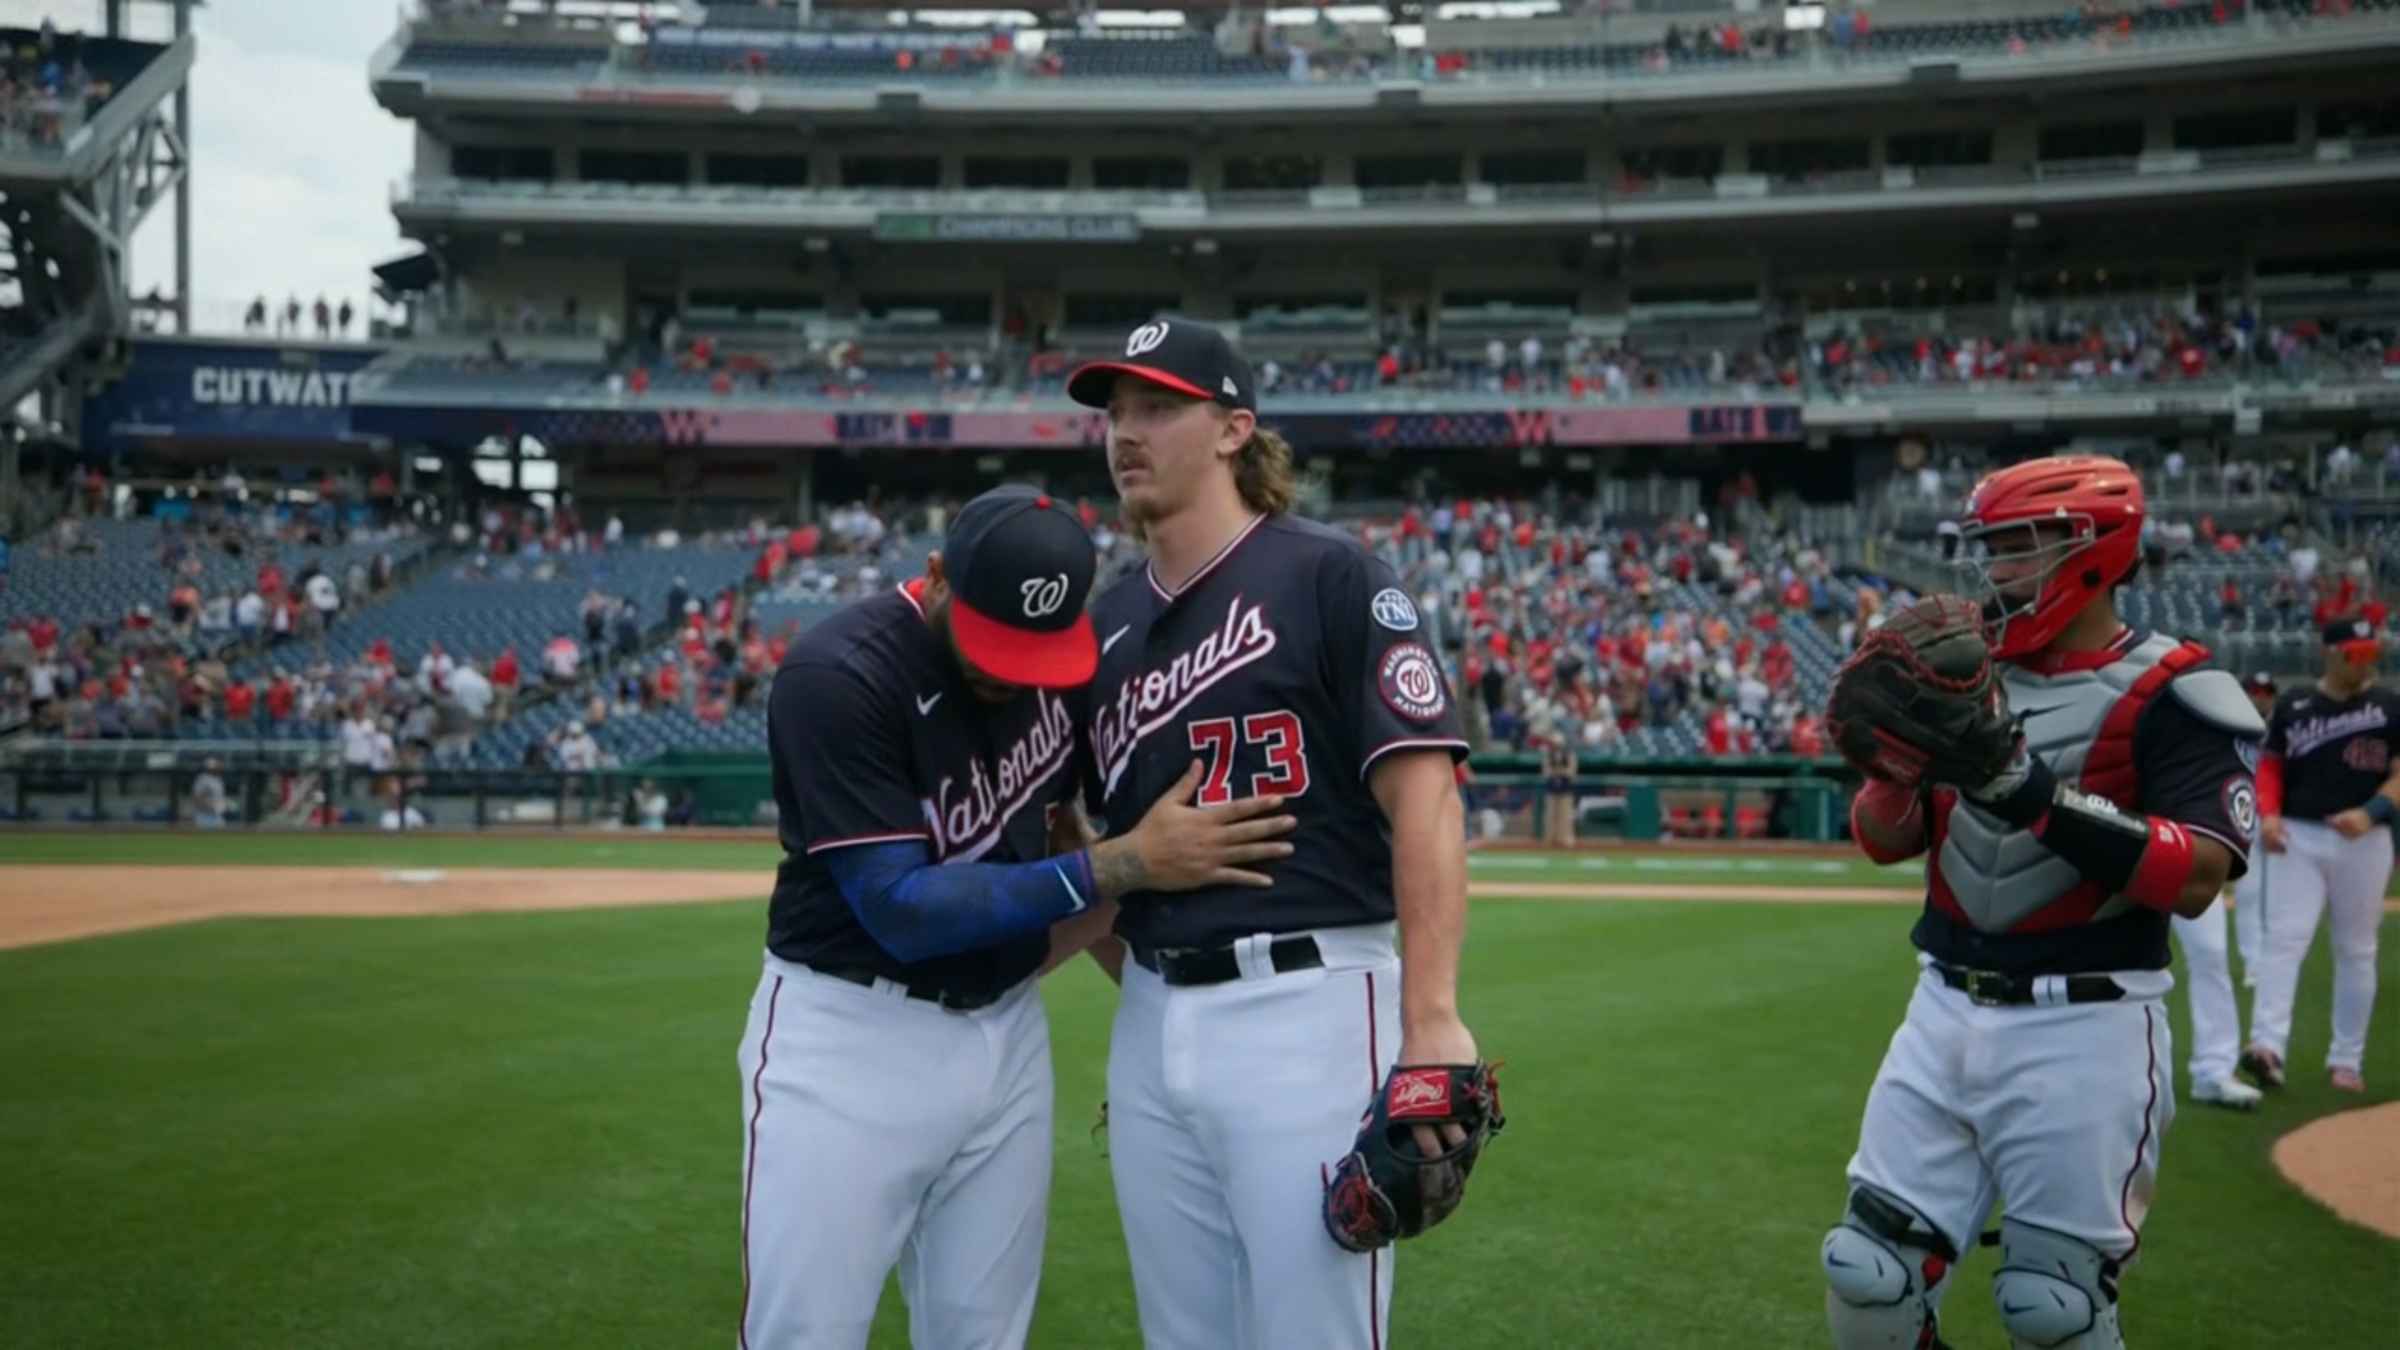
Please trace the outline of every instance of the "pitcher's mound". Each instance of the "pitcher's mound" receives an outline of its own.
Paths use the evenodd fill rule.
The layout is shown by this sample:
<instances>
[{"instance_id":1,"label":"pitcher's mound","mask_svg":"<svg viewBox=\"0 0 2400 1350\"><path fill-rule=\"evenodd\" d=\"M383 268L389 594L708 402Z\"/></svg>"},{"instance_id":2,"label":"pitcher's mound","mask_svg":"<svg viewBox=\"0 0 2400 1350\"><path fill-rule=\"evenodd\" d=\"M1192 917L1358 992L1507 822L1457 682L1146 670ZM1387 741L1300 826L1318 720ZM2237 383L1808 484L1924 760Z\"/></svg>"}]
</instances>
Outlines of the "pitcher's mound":
<instances>
[{"instance_id":1,"label":"pitcher's mound","mask_svg":"<svg viewBox=\"0 0 2400 1350\"><path fill-rule=\"evenodd\" d=\"M2342 1218L2390 1237L2400 1238L2400 1101L2326 1116L2284 1135L2273 1147L2272 1158L2279 1170L2306 1194Z\"/></svg>"}]
</instances>

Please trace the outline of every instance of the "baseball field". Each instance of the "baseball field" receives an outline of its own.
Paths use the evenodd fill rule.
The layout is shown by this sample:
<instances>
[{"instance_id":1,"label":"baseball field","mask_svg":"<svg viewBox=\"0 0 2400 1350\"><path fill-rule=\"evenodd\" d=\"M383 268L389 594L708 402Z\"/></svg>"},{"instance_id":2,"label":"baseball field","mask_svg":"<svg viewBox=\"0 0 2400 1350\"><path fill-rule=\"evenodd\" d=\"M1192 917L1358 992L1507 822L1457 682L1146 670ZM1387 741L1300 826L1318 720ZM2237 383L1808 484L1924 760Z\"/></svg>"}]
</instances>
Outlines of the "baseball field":
<instances>
[{"instance_id":1,"label":"baseball field","mask_svg":"<svg viewBox=\"0 0 2400 1350\"><path fill-rule=\"evenodd\" d=\"M607 838L58 834L0 835L0 1345L15 1347L728 1347L739 1302L739 1035L756 972L774 850L763 842ZM1911 877L1840 856L1757 851L1480 855L1463 988L1465 1016L1503 1072L1510 1121L1457 1220L1400 1252L1392 1340L1397 1347L1718 1350L1822 1346L1817 1240L1836 1213L1864 1093L1910 988ZM2166 1139L2161 1193L2125 1289L2127 1338L2146 1350L2343 1349L2400 1344L2400 1241L2340 1218L2277 1171L2278 1137L2358 1103L2323 1085L2328 970L2321 941L2302 984L2290 1088L2252 1117L2183 1104ZM1034 1345L1094 1350L1138 1344L1107 1163L1094 1134L1113 988L1086 962L1048 982L1060 1088L1051 1235ZM2375 1122L2333 1151L2335 1198L2354 1214L2400 1213L2400 1180L2400 934L2386 917L2380 1009L2366 1075ZM1962 1350L2000 1347L1986 1252L1975 1255L1949 1301L1948 1336ZM906 1344L894 1295L873 1344ZM2172 999L2179 1092L2187 1023L2181 994Z\"/></svg>"}]
</instances>

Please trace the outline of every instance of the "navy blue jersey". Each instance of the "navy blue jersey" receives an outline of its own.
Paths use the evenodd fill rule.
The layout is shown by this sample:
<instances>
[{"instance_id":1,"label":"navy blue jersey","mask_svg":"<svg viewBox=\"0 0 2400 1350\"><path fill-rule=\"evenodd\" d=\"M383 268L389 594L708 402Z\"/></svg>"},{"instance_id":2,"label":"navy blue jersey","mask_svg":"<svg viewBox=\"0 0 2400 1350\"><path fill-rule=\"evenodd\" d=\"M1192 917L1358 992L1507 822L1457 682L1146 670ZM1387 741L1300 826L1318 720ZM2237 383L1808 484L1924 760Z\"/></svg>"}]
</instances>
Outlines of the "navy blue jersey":
<instances>
[{"instance_id":1,"label":"navy blue jersey","mask_svg":"<svg viewBox=\"0 0 2400 1350\"><path fill-rule=\"evenodd\" d=\"M2270 716L2264 751L2283 760L2283 814L2292 819L2321 821L2343 811L2364 806L2390 775L2395 750L2400 750L2400 695L2374 685L2339 701L2314 685L2287 690L2277 699Z\"/></svg>"},{"instance_id":2,"label":"navy blue jersey","mask_svg":"<svg viewBox=\"0 0 2400 1350\"><path fill-rule=\"evenodd\" d=\"M1117 932L1139 950L1218 946L1245 935L1382 922L1394 918L1389 827L1367 783L1372 764L1393 751L1433 748L1461 758L1466 752L1455 701L1396 574L1346 535L1312 522L1279 515L1257 519L1175 592L1166 591L1148 567L1122 578L1092 604L1101 660L1079 720L1087 807L1111 836L1129 830L1197 757L1204 769L1198 801L1205 806L1248 796L1283 795L1297 821L1293 857L1255 867L1273 876L1273 889L1228 888L1125 896Z\"/></svg>"},{"instance_id":3,"label":"navy blue jersey","mask_svg":"<svg viewBox=\"0 0 2400 1350\"><path fill-rule=\"evenodd\" d=\"M966 686L908 587L849 605L796 638L777 674L769 700L768 727L783 857L770 907L767 946L779 957L814 967L872 974L964 995L997 994L1036 972L1048 949L1044 931L994 947L907 965L888 954L862 927L823 862L823 854L848 846L921 839L936 862L1030 862L1048 855L1048 824L1073 793L1074 726L1069 703L1053 693L1029 691L1007 705L982 704Z\"/></svg>"}]
</instances>

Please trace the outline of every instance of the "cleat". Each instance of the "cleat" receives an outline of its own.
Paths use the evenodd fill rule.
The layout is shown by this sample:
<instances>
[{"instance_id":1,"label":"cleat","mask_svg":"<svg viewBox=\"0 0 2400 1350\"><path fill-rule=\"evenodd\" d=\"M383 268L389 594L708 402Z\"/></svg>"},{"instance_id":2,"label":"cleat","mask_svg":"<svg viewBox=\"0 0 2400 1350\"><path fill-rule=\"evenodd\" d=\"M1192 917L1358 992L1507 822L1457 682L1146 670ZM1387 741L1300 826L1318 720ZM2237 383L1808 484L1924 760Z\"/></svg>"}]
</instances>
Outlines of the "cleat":
<instances>
[{"instance_id":1,"label":"cleat","mask_svg":"<svg viewBox=\"0 0 2400 1350\"><path fill-rule=\"evenodd\" d=\"M2280 1089L2285 1083L2284 1065L2281 1056L2261 1046L2253 1045L2242 1052L2237 1070L2257 1087L2268 1089Z\"/></svg>"},{"instance_id":2,"label":"cleat","mask_svg":"<svg viewBox=\"0 0 2400 1350\"><path fill-rule=\"evenodd\" d=\"M2346 1068L2334 1068L2329 1070L2329 1084L2334 1090L2351 1094L2362 1094L2367 1090L2363 1078L2358 1070Z\"/></svg>"},{"instance_id":3,"label":"cleat","mask_svg":"<svg viewBox=\"0 0 2400 1350\"><path fill-rule=\"evenodd\" d=\"M2190 1095L2192 1101L2216 1106L2233 1111L2249 1112L2257 1109L2263 1096L2259 1089L2231 1077L2196 1082L2192 1084Z\"/></svg>"}]
</instances>

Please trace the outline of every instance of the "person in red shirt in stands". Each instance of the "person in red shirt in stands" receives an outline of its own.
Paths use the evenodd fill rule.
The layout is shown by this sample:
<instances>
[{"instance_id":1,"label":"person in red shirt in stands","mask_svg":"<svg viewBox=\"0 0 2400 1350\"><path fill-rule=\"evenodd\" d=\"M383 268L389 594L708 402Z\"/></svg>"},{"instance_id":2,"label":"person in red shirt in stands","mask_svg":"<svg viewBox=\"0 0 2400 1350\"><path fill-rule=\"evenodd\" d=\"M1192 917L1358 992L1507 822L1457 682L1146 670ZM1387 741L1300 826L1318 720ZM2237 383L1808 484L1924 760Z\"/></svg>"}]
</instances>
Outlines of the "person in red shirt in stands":
<instances>
[{"instance_id":1,"label":"person in red shirt in stands","mask_svg":"<svg viewBox=\"0 0 2400 1350\"><path fill-rule=\"evenodd\" d=\"M662 660L656 678L655 685L657 699L661 705L674 705L680 703L683 687L681 667L670 659Z\"/></svg>"},{"instance_id":2,"label":"person in red shirt in stands","mask_svg":"<svg viewBox=\"0 0 2400 1350\"><path fill-rule=\"evenodd\" d=\"M494 660L487 678L492 687L494 698L492 720L498 722L506 720L521 679L519 661L513 645L508 645Z\"/></svg>"},{"instance_id":3,"label":"person in red shirt in stands","mask_svg":"<svg viewBox=\"0 0 2400 1350\"><path fill-rule=\"evenodd\" d=\"M264 692L267 714L272 721L281 722L289 719L294 709L295 689L287 674L279 672Z\"/></svg>"},{"instance_id":4,"label":"person in red shirt in stands","mask_svg":"<svg viewBox=\"0 0 2400 1350\"><path fill-rule=\"evenodd\" d=\"M733 630L736 593L733 587L727 586L721 590L711 604L709 629L712 634L730 634Z\"/></svg>"},{"instance_id":5,"label":"person in red shirt in stands","mask_svg":"<svg viewBox=\"0 0 2400 1350\"><path fill-rule=\"evenodd\" d=\"M1826 751L1823 725L1815 713L1803 711L1794 721L1791 731L1791 754L1805 758L1818 758Z\"/></svg>"},{"instance_id":6,"label":"person in red shirt in stands","mask_svg":"<svg viewBox=\"0 0 2400 1350\"><path fill-rule=\"evenodd\" d=\"M247 722L255 718L257 696L255 686L247 679L233 681L225 693L224 705L226 720L238 723Z\"/></svg>"},{"instance_id":7,"label":"person in red shirt in stands","mask_svg":"<svg viewBox=\"0 0 2400 1350\"><path fill-rule=\"evenodd\" d=\"M272 561L261 564L257 572L255 586L261 597L271 603L281 596L284 585L284 575L280 566Z\"/></svg>"},{"instance_id":8,"label":"person in red shirt in stands","mask_svg":"<svg viewBox=\"0 0 2400 1350\"><path fill-rule=\"evenodd\" d=\"M1707 753L1713 756L1725 756L1733 751L1732 730L1726 707L1721 703L1711 708L1704 725L1704 731Z\"/></svg>"},{"instance_id":9,"label":"person in red shirt in stands","mask_svg":"<svg viewBox=\"0 0 2400 1350\"><path fill-rule=\"evenodd\" d=\"M774 669L767 642L754 631L743 643L740 650L740 666L745 673L755 676L764 676Z\"/></svg>"},{"instance_id":10,"label":"person in red shirt in stands","mask_svg":"<svg viewBox=\"0 0 2400 1350\"><path fill-rule=\"evenodd\" d=\"M771 584L780 573L786 564L789 554L787 543L782 540L770 543L760 555L755 565L754 574L757 581L763 585Z\"/></svg>"}]
</instances>

